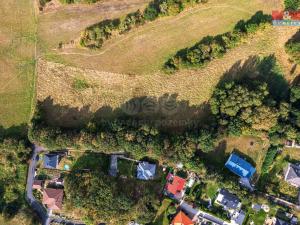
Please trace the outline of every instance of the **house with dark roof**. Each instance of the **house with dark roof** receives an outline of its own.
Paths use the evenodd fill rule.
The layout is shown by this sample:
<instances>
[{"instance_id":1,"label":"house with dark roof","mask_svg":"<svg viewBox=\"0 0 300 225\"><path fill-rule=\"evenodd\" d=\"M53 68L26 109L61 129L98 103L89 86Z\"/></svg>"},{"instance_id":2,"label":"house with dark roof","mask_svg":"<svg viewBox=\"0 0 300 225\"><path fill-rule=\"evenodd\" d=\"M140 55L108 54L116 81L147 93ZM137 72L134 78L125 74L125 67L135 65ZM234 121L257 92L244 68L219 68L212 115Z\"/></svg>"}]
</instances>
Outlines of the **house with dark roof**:
<instances>
[{"instance_id":1,"label":"house with dark roof","mask_svg":"<svg viewBox=\"0 0 300 225\"><path fill-rule=\"evenodd\" d=\"M225 210L229 211L238 210L241 208L241 202L239 198L235 195L229 192L228 190L224 189L220 189L220 190L217 197L215 201L216 204L221 205L224 209Z\"/></svg>"},{"instance_id":2,"label":"house with dark roof","mask_svg":"<svg viewBox=\"0 0 300 225\"><path fill-rule=\"evenodd\" d=\"M63 189L59 189L47 188L43 190L43 198L42 203L48 207L49 209L54 210L58 210L62 209L62 203L64 192L63 194Z\"/></svg>"},{"instance_id":3,"label":"house with dark roof","mask_svg":"<svg viewBox=\"0 0 300 225\"><path fill-rule=\"evenodd\" d=\"M140 162L137 167L137 178L141 180L150 180L154 178L156 170L156 166L155 164L151 164L147 162L143 161L144 162Z\"/></svg>"},{"instance_id":4,"label":"house with dark roof","mask_svg":"<svg viewBox=\"0 0 300 225\"><path fill-rule=\"evenodd\" d=\"M231 219L231 224L234 225L243 225L246 215L244 211L240 210L239 212L237 211L232 214Z\"/></svg>"},{"instance_id":5,"label":"house with dark roof","mask_svg":"<svg viewBox=\"0 0 300 225\"><path fill-rule=\"evenodd\" d=\"M179 211L173 219L171 223L171 225L194 225L193 221L182 211Z\"/></svg>"},{"instance_id":6,"label":"house with dark roof","mask_svg":"<svg viewBox=\"0 0 300 225\"><path fill-rule=\"evenodd\" d=\"M48 153L50 154L45 154L44 157L44 168L51 169L56 169L59 163L60 157L60 155L58 154L52 153Z\"/></svg>"},{"instance_id":7,"label":"house with dark roof","mask_svg":"<svg viewBox=\"0 0 300 225\"><path fill-rule=\"evenodd\" d=\"M232 153L227 161L225 165L230 171L237 175L241 178L245 178L249 180L250 180L256 171L256 169L249 163L234 153Z\"/></svg>"},{"instance_id":8,"label":"house with dark roof","mask_svg":"<svg viewBox=\"0 0 300 225\"><path fill-rule=\"evenodd\" d=\"M179 199L180 199L183 197L185 190L185 188L186 180L180 177L176 176L172 175L174 174L169 173L167 176L167 183L165 186L165 194L172 198Z\"/></svg>"},{"instance_id":9,"label":"house with dark roof","mask_svg":"<svg viewBox=\"0 0 300 225\"><path fill-rule=\"evenodd\" d=\"M290 184L298 188L300 187L300 165L293 164L289 163L287 168L284 171L284 177L285 181L286 181Z\"/></svg>"}]
</instances>

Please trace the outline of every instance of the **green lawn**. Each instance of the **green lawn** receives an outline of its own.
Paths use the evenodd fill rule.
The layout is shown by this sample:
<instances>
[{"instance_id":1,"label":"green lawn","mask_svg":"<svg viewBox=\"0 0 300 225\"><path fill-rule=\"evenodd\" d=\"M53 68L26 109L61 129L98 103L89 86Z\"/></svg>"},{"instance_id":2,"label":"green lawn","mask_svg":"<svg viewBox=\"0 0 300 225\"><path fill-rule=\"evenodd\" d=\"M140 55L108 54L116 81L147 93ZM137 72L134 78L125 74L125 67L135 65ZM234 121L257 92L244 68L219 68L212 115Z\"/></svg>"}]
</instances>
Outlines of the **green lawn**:
<instances>
[{"instance_id":1,"label":"green lawn","mask_svg":"<svg viewBox=\"0 0 300 225\"><path fill-rule=\"evenodd\" d=\"M0 76L1 83L0 92L0 128L3 127L7 133L19 134L20 132L25 134L26 126L29 121L31 115L33 103L34 91L35 59L36 24L34 14L34 10L33 1L23 0L12 0L10 1L0 0L1 7L0 20Z\"/></svg>"},{"instance_id":2,"label":"green lawn","mask_svg":"<svg viewBox=\"0 0 300 225\"><path fill-rule=\"evenodd\" d=\"M248 215L247 215L248 217L246 222L245 225L249 225L251 221L253 221L255 225L265 224L264 223L264 222L266 218L267 214L262 210L261 210L258 212L256 212L251 209L251 210L248 211Z\"/></svg>"},{"instance_id":3,"label":"green lawn","mask_svg":"<svg viewBox=\"0 0 300 225\"><path fill-rule=\"evenodd\" d=\"M164 199L160 207L157 212L156 216L152 224L150 225L169 225L169 221L167 215L168 215L167 210L170 205L172 202L172 200L170 199Z\"/></svg>"},{"instance_id":4,"label":"green lawn","mask_svg":"<svg viewBox=\"0 0 300 225\"><path fill-rule=\"evenodd\" d=\"M134 178L136 177L136 172L137 166L136 162L135 162L128 160L122 159L118 159L118 170L120 175L123 175L127 177Z\"/></svg>"},{"instance_id":5,"label":"green lawn","mask_svg":"<svg viewBox=\"0 0 300 225\"><path fill-rule=\"evenodd\" d=\"M75 170L78 169L82 169L99 170L103 171L106 173L108 173L109 165L109 155L108 155L101 153L86 153L76 159L75 157L74 162L74 163L71 167L71 169Z\"/></svg>"},{"instance_id":6,"label":"green lawn","mask_svg":"<svg viewBox=\"0 0 300 225\"><path fill-rule=\"evenodd\" d=\"M293 158L290 157L285 151L289 150L285 150L282 154L276 157L274 161L268 174L262 175L260 178L258 185L259 188L266 191L267 193L280 197L286 198L292 202L296 202L297 200L298 193L298 189L284 181L284 174L283 169L287 166L288 162L294 162Z\"/></svg>"}]
</instances>

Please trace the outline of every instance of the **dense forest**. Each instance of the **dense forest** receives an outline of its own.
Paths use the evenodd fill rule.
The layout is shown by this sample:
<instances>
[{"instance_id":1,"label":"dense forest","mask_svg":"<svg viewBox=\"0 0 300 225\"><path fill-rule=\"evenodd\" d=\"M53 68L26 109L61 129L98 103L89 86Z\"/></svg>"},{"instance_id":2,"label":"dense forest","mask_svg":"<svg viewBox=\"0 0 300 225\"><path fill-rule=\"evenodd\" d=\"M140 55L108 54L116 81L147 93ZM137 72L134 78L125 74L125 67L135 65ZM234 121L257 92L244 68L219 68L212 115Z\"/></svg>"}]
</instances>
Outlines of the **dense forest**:
<instances>
[{"instance_id":1,"label":"dense forest","mask_svg":"<svg viewBox=\"0 0 300 225\"><path fill-rule=\"evenodd\" d=\"M266 24L271 22L271 16L263 14L264 13L260 11L255 14L247 21L242 20L237 23L234 28L233 31L224 33L216 36L206 36L192 47L180 50L172 57L165 63L164 68L168 71L179 70L177 69L192 67L201 66L215 58L218 58L225 54L229 49L233 48L239 44L243 38L252 33L256 32L260 28L264 27Z\"/></svg>"},{"instance_id":2,"label":"dense forest","mask_svg":"<svg viewBox=\"0 0 300 225\"><path fill-rule=\"evenodd\" d=\"M114 35L119 34L123 34L127 32L136 27L140 26L144 24L148 21L152 21L158 18L158 17L174 15L178 14L186 8L195 5L193 4L204 3L208 0L155 0L150 2L143 12L140 9L135 12L127 14L125 17L121 17L116 19L102 21L85 29L81 34L80 43L81 46L92 48L101 48L104 41L110 38Z\"/></svg>"},{"instance_id":3,"label":"dense forest","mask_svg":"<svg viewBox=\"0 0 300 225\"><path fill-rule=\"evenodd\" d=\"M145 182L130 178L123 179L108 176L108 174L98 170L93 170L88 172L84 172L76 170L71 172L65 179L65 192L67 195L67 203L73 208L81 208L85 213L84 220L89 221L93 221L104 222L112 224L127 224L129 221L134 220L144 224L151 222L154 218L159 205L158 197L161 192L160 181L156 182Z\"/></svg>"}]
</instances>

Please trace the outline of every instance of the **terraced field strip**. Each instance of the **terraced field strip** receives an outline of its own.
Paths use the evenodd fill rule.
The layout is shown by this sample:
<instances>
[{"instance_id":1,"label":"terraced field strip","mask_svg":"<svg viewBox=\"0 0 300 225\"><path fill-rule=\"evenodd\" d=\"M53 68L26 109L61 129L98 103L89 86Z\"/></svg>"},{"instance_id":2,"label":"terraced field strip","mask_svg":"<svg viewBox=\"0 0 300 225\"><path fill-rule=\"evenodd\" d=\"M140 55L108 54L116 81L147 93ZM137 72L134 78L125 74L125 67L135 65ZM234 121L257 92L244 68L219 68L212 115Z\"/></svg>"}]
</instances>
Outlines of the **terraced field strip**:
<instances>
[{"instance_id":1,"label":"terraced field strip","mask_svg":"<svg viewBox=\"0 0 300 225\"><path fill-rule=\"evenodd\" d=\"M36 24L34 14L34 10L33 1L21 0L12 0L10 1L0 0L1 6L0 21L0 78L1 82L0 91L0 127L11 128L11 132L23 131L23 125L27 124L30 118L34 88L34 80L35 58Z\"/></svg>"}]
</instances>

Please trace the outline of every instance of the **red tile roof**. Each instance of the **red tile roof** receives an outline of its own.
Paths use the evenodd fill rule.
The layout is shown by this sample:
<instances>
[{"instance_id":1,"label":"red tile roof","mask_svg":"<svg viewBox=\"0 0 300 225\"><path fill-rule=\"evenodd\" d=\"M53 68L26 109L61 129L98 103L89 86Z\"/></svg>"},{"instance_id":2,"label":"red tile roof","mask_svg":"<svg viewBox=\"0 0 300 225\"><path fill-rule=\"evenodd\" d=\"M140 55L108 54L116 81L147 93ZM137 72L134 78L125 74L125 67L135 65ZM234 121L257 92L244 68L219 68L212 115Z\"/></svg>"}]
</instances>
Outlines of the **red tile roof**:
<instances>
[{"instance_id":1,"label":"red tile roof","mask_svg":"<svg viewBox=\"0 0 300 225\"><path fill-rule=\"evenodd\" d=\"M46 188L43 193L43 204L47 205L48 208L54 210L58 210L62 209L63 191L62 189L58 189Z\"/></svg>"},{"instance_id":2,"label":"red tile roof","mask_svg":"<svg viewBox=\"0 0 300 225\"><path fill-rule=\"evenodd\" d=\"M167 178L169 178L169 180L167 184L166 185L166 190L171 193L175 195L181 192L184 188L186 181L186 180L182 178L177 176L173 176L173 178L170 178L172 177L168 175Z\"/></svg>"},{"instance_id":3,"label":"red tile roof","mask_svg":"<svg viewBox=\"0 0 300 225\"><path fill-rule=\"evenodd\" d=\"M173 219L171 225L194 225L194 224L190 218L184 213L181 210Z\"/></svg>"},{"instance_id":4,"label":"red tile roof","mask_svg":"<svg viewBox=\"0 0 300 225\"><path fill-rule=\"evenodd\" d=\"M35 189L41 189L42 187L43 181L41 180L34 180L32 188Z\"/></svg>"}]
</instances>

